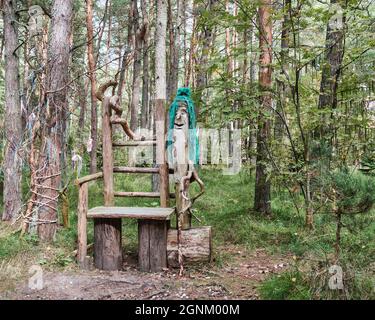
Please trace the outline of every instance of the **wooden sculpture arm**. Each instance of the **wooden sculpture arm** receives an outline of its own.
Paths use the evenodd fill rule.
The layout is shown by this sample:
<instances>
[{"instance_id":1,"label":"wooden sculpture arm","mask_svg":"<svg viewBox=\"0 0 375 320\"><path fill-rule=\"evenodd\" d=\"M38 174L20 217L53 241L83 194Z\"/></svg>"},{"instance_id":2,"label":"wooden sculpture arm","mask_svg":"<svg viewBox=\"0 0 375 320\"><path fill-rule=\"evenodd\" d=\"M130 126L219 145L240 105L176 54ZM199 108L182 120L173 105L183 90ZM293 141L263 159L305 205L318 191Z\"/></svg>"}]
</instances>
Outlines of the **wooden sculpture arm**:
<instances>
[{"instance_id":1,"label":"wooden sculpture arm","mask_svg":"<svg viewBox=\"0 0 375 320\"><path fill-rule=\"evenodd\" d=\"M131 129L126 119L121 118L123 111L120 105L120 100L117 95L113 95L110 99L109 103L111 108L114 112L111 121L112 124L117 124L121 125L126 135L132 140L145 140L145 137L136 135ZM108 88L113 87L115 88L118 84L116 81L108 81L99 87L96 93L97 100L103 101L105 92Z\"/></svg>"},{"instance_id":2,"label":"wooden sculpture arm","mask_svg":"<svg viewBox=\"0 0 375 320\"><path fill-rule=\"evenodd\" d=\"M190 200L191 201L191 205L200 197L205 193L205 186L203 182L200 178L197 172L197 171L192 164L191 162L189 165L189 170L187 175L181 178L182 194L182 195L186 200ZM188 181L191 183L195 181L197 182L200 187L200 192L192 198L188 199L186 195L186 182Z\"/></svg>"}]
</instances>

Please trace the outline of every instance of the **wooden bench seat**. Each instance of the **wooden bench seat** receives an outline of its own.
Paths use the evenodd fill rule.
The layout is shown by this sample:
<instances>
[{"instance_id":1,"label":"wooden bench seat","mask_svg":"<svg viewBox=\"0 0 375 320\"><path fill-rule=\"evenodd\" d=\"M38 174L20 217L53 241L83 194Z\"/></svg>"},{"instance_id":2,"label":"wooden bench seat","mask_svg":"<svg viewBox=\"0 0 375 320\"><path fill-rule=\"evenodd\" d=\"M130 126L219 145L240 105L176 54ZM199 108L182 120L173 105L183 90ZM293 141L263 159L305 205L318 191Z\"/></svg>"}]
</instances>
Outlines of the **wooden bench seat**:
<instances>
[{"instance_id":1,"label":"wooden bench seat","mask_svg":"<svg viewBox=\"0 0 375 320\"><path fill-rule=\"evenodd\" d=\"M87 218L91 218L97 221L105 224L113 219L129 218L138 220L138 266L141 271L154 272L162 271L167 265L167 237L171 215L175 212L174 208L138 207L106 207L98 207L88 210ZM104 248L105 244L110 247L121 247L121 239L113 238L113 245L108 245L112 241L108 239L102 239L94 245L104 247L100 250L101 254L101 258L110 261L109 265L113 264L111 261L113 254L113 250L107 250ZM104 266L102 269L106 269Z\"/></svg>"},{"instance_id":2,"label":"wooden bench seat","mask_svg":"<svg viewBox=\"0 0 375 320\"><path fill-rule=\"evenodd\" d=\"M167 208L145 207L96 207L88 210L87 218L130 218L144 220L169 220L171 216L176 210L173 208Z\"/></svg>"}]
</instances>

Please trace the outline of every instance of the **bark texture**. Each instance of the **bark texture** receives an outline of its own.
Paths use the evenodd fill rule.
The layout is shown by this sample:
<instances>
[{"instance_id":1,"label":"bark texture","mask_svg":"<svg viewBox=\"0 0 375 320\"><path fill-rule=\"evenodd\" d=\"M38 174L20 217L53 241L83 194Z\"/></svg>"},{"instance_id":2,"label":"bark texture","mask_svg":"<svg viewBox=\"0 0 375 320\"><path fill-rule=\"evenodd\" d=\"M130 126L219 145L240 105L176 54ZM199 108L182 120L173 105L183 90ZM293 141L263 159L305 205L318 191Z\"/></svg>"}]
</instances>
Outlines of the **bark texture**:
<instances>
[{"instance_id":1,"label":"bark texture","mask_svg":"<svg viewBox=\"0 0 375 320\"><path fill-rule=\"evenodd\" d=\"M257 147L256 172L255 194L254 203L254 210L266 214L271 214L271 185L269 177L267 177L267 167L270 149L269 147L270 133L270 117L266 115L272 110L272 96L271 92L272 80L272 70L271 66L272 60L272 25L270 12L272 3L271 0L262 0L259 9L259 28L260 32L259 39L260 54L259 67L259 82L261 94L260 101L260 108L258 118Z\"/></svg>"},{"instance_id":2,"label":"bark texture","mask_svg":"<svg viewBox=\"0 0 375 320\"><path fill-rule=\"evenodd\" d=\"M137 0L133 0L132 3L133 9L132 7L133 17L132 15L133 23L133 28L135 36L134 43L134 54L133 71L133 75L132 94L130 108L131 117L130 122L130 127L134 132L138 127L138 118L140 97L141 83L142 60L142 56L143 28L140 27L139 19L139 12L138 7Z\"/></svg>"},{"instance_id":3,"label":"bark texture","mask_svg":"<svg viewBox=\"0 0 375 320\"><path fill-rule=\"evenodd\" d=\"M42 135L42 155L39 159L39 183L42 187L38 190L37 204L39 208L38 234L41 239L48 241L52 240L55 234L58 218L57 213L61 184L61 156L64 152L64 147L62 144L64 140L68 110L67 92L68 88L70 53L70 47L66 44L70 42L73 0L55 0L53 3L52 12L51 31L48 52L47 79L47 86L45 110L45 117Z\"/></svg>"},{"instance_id":4,"label":"bark texture","mask_svg":"<svg viewBox=\"0 0 375 320\"><path fill-rule=\"evenodd\" d=\"M18 54L16 50L18 46L18 28L16 12L16 1L3 1L4 44L5 60L5 131L5 142L6 140L3 168L4 176L4 210L2 218L7 221L14 219L20 211L22 203L21 174L21 156L19 153L22 141L22 124L21 107L19 93L19 63Z\"/></svg>"},{"instance_id":5,"label":"bark texture","mask_svg":"<svg viewBox=\"0 0 375 320\"><path fill-rule=\"evenodd\" d=\"M90 173L96 173L97 169L97 154L96 156L97 148L97 99L95 94L96 92L96 81L95 70L96 66L94 54L94 43L93 20L93 0L86 0L86 16L87 38L87 52L88 58L89 76L91 84L91 132L92 146L90 156L91 156L90 165Z\"/></svg>"}]
</instances>

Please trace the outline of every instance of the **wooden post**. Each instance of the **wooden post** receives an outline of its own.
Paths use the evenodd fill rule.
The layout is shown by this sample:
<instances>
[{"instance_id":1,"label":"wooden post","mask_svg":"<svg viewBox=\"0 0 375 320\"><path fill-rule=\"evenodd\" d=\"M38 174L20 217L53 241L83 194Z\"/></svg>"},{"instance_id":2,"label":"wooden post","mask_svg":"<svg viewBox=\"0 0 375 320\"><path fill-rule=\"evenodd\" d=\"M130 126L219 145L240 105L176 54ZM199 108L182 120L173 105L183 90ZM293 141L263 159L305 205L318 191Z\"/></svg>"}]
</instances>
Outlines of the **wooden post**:
<instances>
[{"instance_id":1,"label":"wooden post","mask_svg":"<svg viewBox=\"0 0 375 320\"><path fill-rule=\"evenodd\" d=\"M156 152L156 162L159 166L160 182L160 207L169 207L169 172L167 160L166 155L166 120L165 99L155 99L155 109L156 137L157 141Z\"/></svg>"},{"instance_id":2,"label":"wooden post","mask_svg":"<svg viewBox=\"0 0 375 320\"><path fill-rule=\"evenodd\" d=\"M122 266L121 225L121 219L94 219L94 263L96 268L104 270L120 270ZM113 161L112 138L111 111L110 102L110 98L106 97L103 102L102 135L103 133L103 169L104 191L104 206L113 206L114 200L114 193L113 188L114 184L113 173Z\"/></svg>"},{"instance_id":3,"label":"wooden post","mask_svg":"<svg viewBox=\"0 0 375 320\"><path fill-rule=\"evenodd\" d=\"M167 236L169 221L164 220L160 221L156 220L138 220L138 236L139 240L138 253L138 263L140 271L149 272L158 272L162 270L167 267Z\"/></svg>"},{"instance_id":4,"label":"wooden post","mask_svg":"<svg viewBox=\"0 0 375 320\"><path fill-rule=\"evenodd\" d=\"M103 169L104 191L104 202L105 206L112 206L114 202L113 189L114 185L113 170L113 161L112 138L112 125L110 119L112 111L109 102L109 97L104 98L102 109L103 108L102 128L103 142L102 140L103 148L102 152L103 154Z\"/></svg>"},{"instance_id":5,"label":"wooden post","mask_svg":"<svg viewBox=\"0 0 375 320\"><path fill-rule=\"evenodd\" d=\"M78 209L78 243L77 258L80 268L85 269L87 268L87 261L86 257L87 253L87 222L88 200L88 183L84 183L81 185L79 185Z\"/></svg>"}]
</instances>

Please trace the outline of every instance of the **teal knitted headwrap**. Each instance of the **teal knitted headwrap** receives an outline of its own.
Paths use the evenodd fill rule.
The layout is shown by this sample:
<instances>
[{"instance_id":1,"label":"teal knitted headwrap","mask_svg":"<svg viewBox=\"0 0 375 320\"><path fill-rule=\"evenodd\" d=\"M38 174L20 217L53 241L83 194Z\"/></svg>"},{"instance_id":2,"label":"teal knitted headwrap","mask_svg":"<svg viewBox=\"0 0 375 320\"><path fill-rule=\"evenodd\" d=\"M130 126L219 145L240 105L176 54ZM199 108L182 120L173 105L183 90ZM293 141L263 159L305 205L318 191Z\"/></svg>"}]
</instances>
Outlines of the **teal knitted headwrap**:
<instances>
[{"instance_id":1,"label":"teal knitted headwrap","mask_svg":"<svg viewBox=\"0 0 375 320\"><path fill-rule=\"evenodd\" d=\"M170 161L172 158L172 149L171 145L173 144L173 132L176 114L179 107L179 102L184 102L186 105L189 118L189 135L188 139L189 143L188 150L189 148L189 160L195 164L199 164L199 142L197 132L196 123L197 121L195 111L194 104L191 98L191 92L190 88L179 88L176 96L173 102L170 107L169 112L169 125L167 145L168 150L168 154Z\"/></svg>"}]
</instances>

